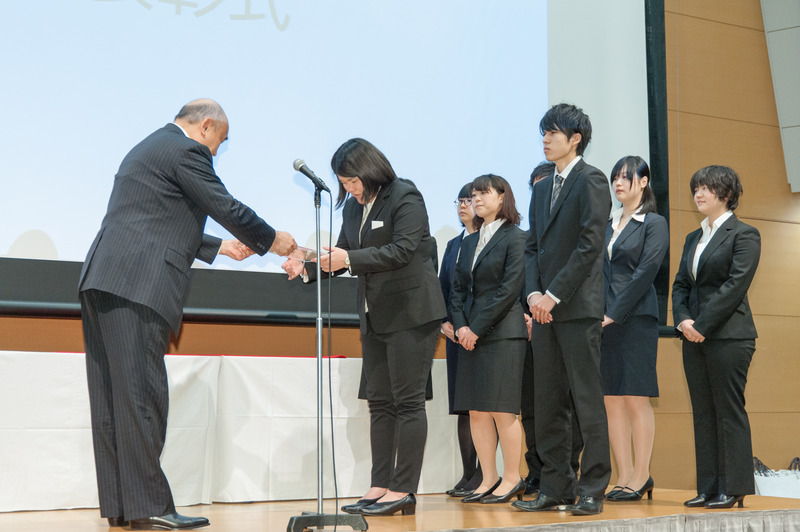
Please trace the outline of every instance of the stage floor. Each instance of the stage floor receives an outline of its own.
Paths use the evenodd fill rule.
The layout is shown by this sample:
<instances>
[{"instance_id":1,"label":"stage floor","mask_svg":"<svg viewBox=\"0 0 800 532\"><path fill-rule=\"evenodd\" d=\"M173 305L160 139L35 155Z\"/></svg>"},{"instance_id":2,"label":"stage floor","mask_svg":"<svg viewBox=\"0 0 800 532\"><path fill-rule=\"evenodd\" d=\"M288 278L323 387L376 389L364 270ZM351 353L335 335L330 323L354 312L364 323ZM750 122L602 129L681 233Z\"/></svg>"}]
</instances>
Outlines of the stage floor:
<instances>
[{"instance_id":1,"label":"stage floor","mask_svg":"<svg viewBox=\"0 0 800 532\"><path fill-rule=\"evenodd\" d=\"M556 525L544 528L551 530L564 529L611 529L638 530L655 529L660 517L679 516L681 521L694 517L717 518L721 521L735 519L747 519L750 530L784 529L788 519L792 522L800 522L800 500L796 499L750 496L746 498L744 508L718 511L685 508L681 502L696 495L693 491L660 489L655 488L653 500L631 503L606 503L604 512L598 516L576 517L567 512L521 512L508 505L466 504L442 494L419 495L416 516L372 517L368 519L369 531L376 532L473 530L488 530L496 528L510 527L514 530L535 529L540 525ZM211 532L226 532L285 531L291 517L317 510L317 500L200 505L179 508L179 512L189 515L202 515L210 519L211 525L200 530ZM0 530L12 532L83 532L124 530L109 528L97 509L79 509L35 512L0 513ZM326 512L334 512L334 500L326 500L323 505ZM350 527L339 526L337 530L346 532ZM341 505L356 499L342 499ZM665 529L676 530L674 523Z\"/></svg>"}]
</instances>

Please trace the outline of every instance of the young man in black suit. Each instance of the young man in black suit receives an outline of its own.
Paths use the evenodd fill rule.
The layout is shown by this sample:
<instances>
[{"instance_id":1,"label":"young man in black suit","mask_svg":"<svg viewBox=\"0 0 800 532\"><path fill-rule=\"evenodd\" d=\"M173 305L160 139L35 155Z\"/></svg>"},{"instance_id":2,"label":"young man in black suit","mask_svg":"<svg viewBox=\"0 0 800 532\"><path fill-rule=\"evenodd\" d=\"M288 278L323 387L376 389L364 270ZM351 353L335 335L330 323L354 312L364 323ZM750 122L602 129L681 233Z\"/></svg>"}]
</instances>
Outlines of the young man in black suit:
<instances>
[{"instance_id":1,"label":"young man in black suit","mask_svg":"<svg viewBox=\"0 0 800 532\"><path fill-rule=\"evenodd\" d=\"M190 267L195 258L210 264L219 253L241 260L254 253L264 255L268 250L285 256L297 246L289 233L276 231L256 215L254 211L231 196L213 170L212 157L227 137L229 127L226 115L216 102L206 99L189 102L169 124L151 134L126 155L115 178L106 215L84 263L79 282L97 480L101 515L113 526L129 526L134 529L184 529L209 525L204 517L187 517L176 513L170 488L159 461L166 435L168 402L167 376L164 360L171 332L178 334L191 275ZM207 217L211 216L240 240L223 240L202 233Z\"/></svg>"},{"instance_id":2,"label":"young man in black suit","mask_svg":"<svg viewBox=\"0 0 800 532\"><path fill-rule=\"evenodd\" d=\"M526 251L526 290L533 323L535 411L536 446L543 463L539 498L535 500L515 502L514 507L529 511L569 508L574 515L588 515L602 512L604 494L611 472L607 425L599 366L603 311L603 263L604 231L610 212L611 201L608 180L601 171L585 163L581 157L591 138L591 122L581 109L569 104L560 104L551 108L540 121L545 158L556 164L555 174L536 184L533 189L531 224ZM571 433L571 400L574 405L585 447L581 462L580 480L576 482L575 474L570 466Z\"/></svg>"}]
</instances>

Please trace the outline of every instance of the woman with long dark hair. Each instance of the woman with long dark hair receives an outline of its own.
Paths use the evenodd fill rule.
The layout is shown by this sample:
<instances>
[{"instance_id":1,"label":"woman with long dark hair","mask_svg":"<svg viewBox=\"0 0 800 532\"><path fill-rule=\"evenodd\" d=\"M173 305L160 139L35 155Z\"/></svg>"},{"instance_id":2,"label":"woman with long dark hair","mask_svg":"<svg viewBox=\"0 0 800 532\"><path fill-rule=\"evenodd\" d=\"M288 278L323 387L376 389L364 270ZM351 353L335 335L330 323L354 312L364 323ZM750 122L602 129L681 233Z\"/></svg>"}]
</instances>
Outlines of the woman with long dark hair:
<instances>
[{"instance_id":1,"label":"woman with long dark hair","mask_svg":"<svg viewBox=\"0 0 800 532\"><path fill-rule=\"evenodd\" d=\"M646 494L651 498L654 483L649 471L656 424L649 397L658 397L656 366L659 309L653 282L669 247L669 234L665 218L657 214L649 167L640 156L626 156L618 161L610 174L613 191L622 206L611 213L606 232L606 250L604 254L605 304L600 364L609 429L609 438L617 465L618 477L617 486L605 496L607 501L638 501Z\"/></svg>"}]
</instances>

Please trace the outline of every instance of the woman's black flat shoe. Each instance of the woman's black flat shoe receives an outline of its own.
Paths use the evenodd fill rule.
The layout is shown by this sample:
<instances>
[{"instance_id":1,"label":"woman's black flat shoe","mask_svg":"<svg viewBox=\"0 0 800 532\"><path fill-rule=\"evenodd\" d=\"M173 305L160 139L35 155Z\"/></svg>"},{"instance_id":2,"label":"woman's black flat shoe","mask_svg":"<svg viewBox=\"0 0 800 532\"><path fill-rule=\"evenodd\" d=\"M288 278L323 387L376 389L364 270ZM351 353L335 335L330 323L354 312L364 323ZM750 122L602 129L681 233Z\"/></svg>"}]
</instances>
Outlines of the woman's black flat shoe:
<instances>
[{"instance_id":1,"label":"woman's black flat shoe","mask_svg":"<svg viewBox=\"0 0 800 532\"><path fill-rule=\"evenodd\" d=\"M504 495L500 496L494 495L488 495L480 499L480 502L485 504L508 503L515 495L518 501L523 499L521 498L525 492L527 485L524 479L521 479L511 490Z\"/></svg>"},{"instance_id":2,"label":"woman's black flat shoe","mask_svg":"<svg viewBox=\"0 0 800 532\"><path fill-rule=\"evenodd\" d=\"M361 499L353 504L342 506L341 509L343 512L351 514L360 514L362 509L367 506L371 505L377 502L380 499Z\"/></svg>"},{"instance_id":3,"label":"woman's black flat shoe","mask_svg":"<svg viewBox=\"0 0 800 532\"><path fill-rule=\"evenodd\" d=\"M642 499L645 493L648 495L648 499L652 500L652 494L654 483L652 477L649 477L645 484L638 490L626 491L632 489L627 487L622 491L615 495L613 499L607 499L616 502L637 501Z\"/></svg>"},{"instance_id":4,"label":"woman's black flat shoe","mask_svg":"<svg viewBox=\"0 0 800 532\"><path fill-rule=\"evenodd\" d=\"M701 507L705 506L706 502L712 499L712 496L700 493L695 498L688 500L684 502L684 506L689 507Z\"/></svg>"},{"instance_id":5,"label":"woman's black flat shoe","mask_svg":"<svg viewBox=\"0 0 800 532\"><path fill-rule=\"evenodd\" d=\"M731 508L738 503L738 508L743 508L743 502L744 496L732 496L721 494L706 502L704 506L709 509L727 509Z\"/></svg>"},{"instance_id":6,"label":"woman's black flat shoe","mask_svg":"<svg viewBox=\"0 0 800 532\"><path fill-rule=\"evenodd\" d=\"M414 494L409 494L399 500L388 502L376 502L368 506L361 508L360 513L366 516L389 516L401 511L403 515L415 515L416 500Z\"/></svg>"},{"instance_id":7,"label":"woman's black flat shoe","mask_svg":"<svg viewBox=\"0 0 800 532\"><path fill-rule=\"evenodd\" d=\"M479 502L483 498L491 495L494 490L499 486L502 481L502 476L493 486L486 491L481 493L475 492L465 497L460 500L464 503L470 503Z\"/></svg>"}]
</instances>

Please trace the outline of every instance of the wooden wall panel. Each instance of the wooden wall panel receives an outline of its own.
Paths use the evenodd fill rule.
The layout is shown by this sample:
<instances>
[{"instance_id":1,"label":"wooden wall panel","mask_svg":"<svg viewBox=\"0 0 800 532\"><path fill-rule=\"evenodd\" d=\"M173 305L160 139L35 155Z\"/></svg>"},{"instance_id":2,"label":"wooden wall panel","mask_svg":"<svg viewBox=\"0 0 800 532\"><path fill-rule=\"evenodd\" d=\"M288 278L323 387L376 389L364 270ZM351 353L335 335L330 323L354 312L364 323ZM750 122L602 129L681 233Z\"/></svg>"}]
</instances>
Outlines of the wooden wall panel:
<instances>
[{"instance_id":1,"label":"wooden wall panel","mask_svg":"<svg viewBox=\"0 0 800 532\"><path fill-rule=\"evenodd\" d=\"M681 205L688 209L694 210L689 184L692 174L707 164L722 164L734 168L741 177L744 191L736 213L738 217L800 223L800 195L793 195L787 182L780 133L778 126L769 126L687 113L670 113L676 120L672 137L678 144L671 147L677 152L672 160L671 172L674 177L670 187L670 206Z\"/></svg>"},{"instance_id":2,"label":"wooden wall panel","mask_svg":"<svg viewBox=\"0 0 800 532\"><path fill-rule=\"evenodd\" d=\"M760 2L755 0L665 0L665 11L669 13L675 13L701 19L754 29L763 32L763 23L761 15Z\"/></svg>"},{"instance_id":3,"label":"wooden wall panel","mask_svg":"<svg viewBox=\"0 0 800 532\"><path fill-rule=\"evenodd\" d=\"M681 348L681 341L677 338L660 338L658 346L657 369L660 397L651 399L655 414L666 414L687 413L691 412L691 407L688 389L684 375Z\"/></svg>"},{"instance_id":4,"label":"wooden wall panel","mask_svg":"<svg viewBox=\"0 0 800 532\"><path fill-rule=\"evenodd\" d=\"M694 489L696 482L693 429L691 413L660 413L655 414L656 427L655 438L651 466L651 474L655 483L654 495L658 496L655 492L659 487L673 489Z\"/></svg>"},{"instance_id":5,"label":"wooden wall panel","mask_svg":"<svg viewBox=\"0 0 800 532\"><path fill-rule=\"evenodd\" d=\"M684 112L738 120L758 124L777 126L778 122L764 32L751 29L678 15L675 20L675 36L674 47L678 87L676 103L678 109ZM668 54L672 49L667 45Z\"/></svg>"},{"instance_id":6,"label":"wooden wall panel","mask_svg":"<svg viewBox=\"0 0 800 532\"><path fill-rule=\"evenodd\" d=\"M686 234L698 227L703 217L697 213L688 185L693 172L707 164L723 164L735 168L742 178L744 190L736 215L760 230L762 238L761 262L749 294L759 334L745 392L752 431L754 454L771 467L784 468L800 451L800 389L800 365L796 364L800 311L800 281L796 275L800 261L800 195L792 195L787 183L760 5L757 0L667 0L665 7L670 185L670 269L674 279ZM691 407L682 366L679 339L660 339L658 366L661 397L653 401L656 418L656 437L651 470L657 486L694 490L695 472Z\"/></svg>"},{"instance_id":7,"label":"wooden wall panel","mask_svg":"<svg viewBox=\"0 0 800 532\"><path fill-rule=\"evenodd\" d=\"M260 356L316 356L316 328L306 326L286 326L247 324L184 323L179 338L170 342L169 353L194 354L218 354ZM0 350L20 351L67 352L84 352L81 322L76 318L0 317ZM358 328L334 327L332 331L332 352L333 356L361 357L360 332ZM445 353L443 336L439 338L436 349L435 358L444 358ZM323 333L323 354L327 354L327 329Z\"/></svg>"}]
</instances>

